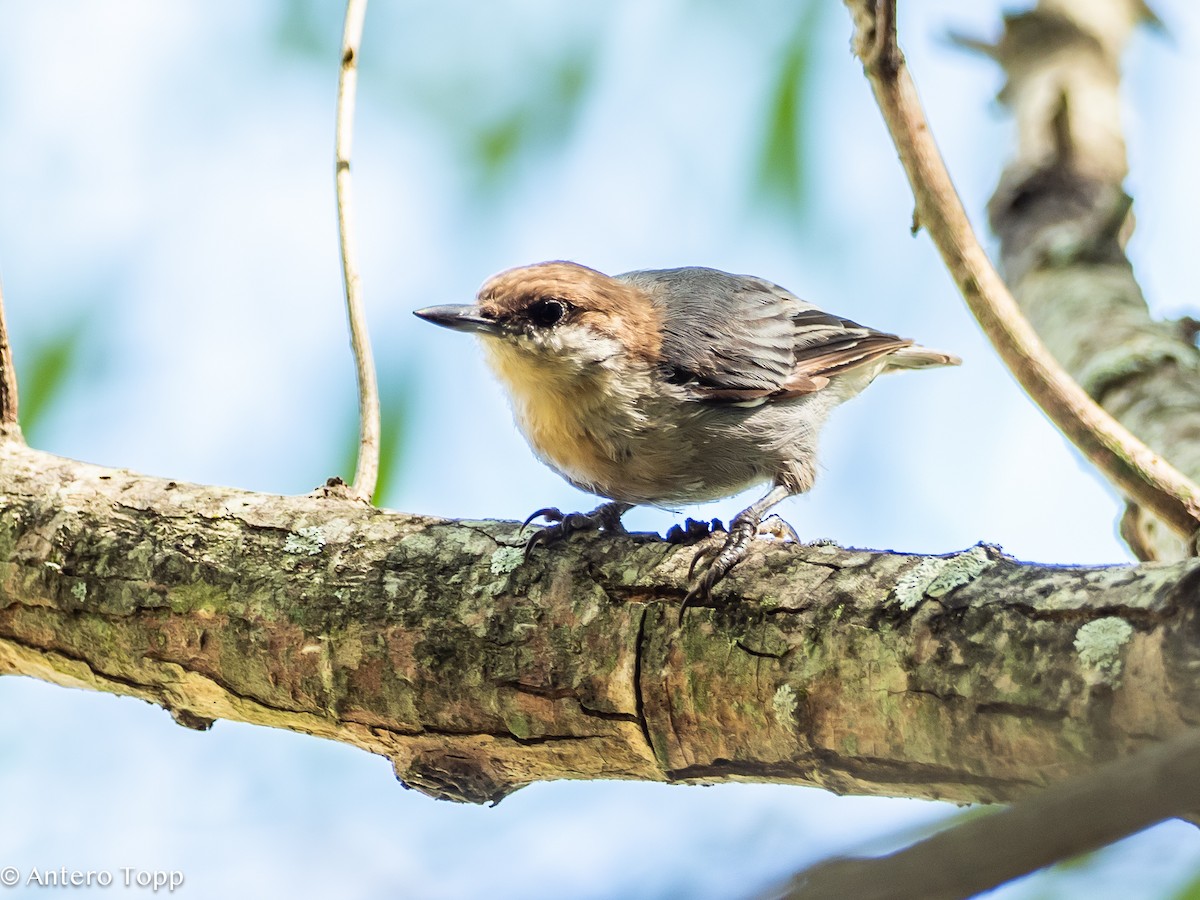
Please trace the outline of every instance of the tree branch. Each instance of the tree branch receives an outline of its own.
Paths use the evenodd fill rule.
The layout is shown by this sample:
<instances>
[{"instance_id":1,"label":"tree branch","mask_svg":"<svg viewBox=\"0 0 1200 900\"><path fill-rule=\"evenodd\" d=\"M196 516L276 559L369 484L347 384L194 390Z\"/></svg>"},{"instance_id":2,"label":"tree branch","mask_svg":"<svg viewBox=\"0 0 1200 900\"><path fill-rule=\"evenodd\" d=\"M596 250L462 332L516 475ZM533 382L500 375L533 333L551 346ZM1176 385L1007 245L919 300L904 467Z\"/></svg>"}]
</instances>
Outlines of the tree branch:
<instances>
[{"instance_id":1,"label":"tree branch","mask_svg":"<svg viewBox=\"0 0 1200 900\"><path fill-rule=\"evenodd\" d=\"M524 562L516 523L448 521L382 512L347 500L273 496L184 484L66 460L8 441L0 445L0 671L147 699L194 728L227 718L332 738L389 757L403 783L440 797L491 802L532 781L565 778L615 778L678 782L769 781L823 786L836 791L986 802L1008 800L1180 732L1200 718L1195 668L1200 660L1200 560L1145 567L1064 568L1024 564L983 546L946 558L760 542L717 592L721 606L692 610L682 631L673 626L693 550L638 536L581 538Z\"/></svg>"},{"instance_id":2,"label":"tree branch","mask_svg":"<svg viewBox=\"0 0 1200 900\"><path fill-rule=\"evenodd\" d=\"M931 134L903 57L894 43L895 0L845 0L855 22L855 44L915 195L916 221L928 231L971 310L1003 360L1027 392L1094 465L1130 497L1152 511L1181 536L1190 541L1200 525L1200 487L1173 468L1103 410L1067 374L1044 347L978 243Z\"/></svg>"},{"instance_id":3,"label":"tree branch","mask_svg":"<svg viewBox=\"0 0 1200 900\"><path fill-rule=\"evenodd\" d=\"M0 285L0 440L19 436L18 401L17 383L14 363L8 336L4 307L2 285Z\"/></svg>"},{"instance_id":4,"label":"tree branch","mask_svg":"<svg viewBox=\"0 0 1200 900\"><path fill-rule=\"evenodd\" d=\"M1191 477L1200 477L1200 355L1190 334L1178 325L1153 321L1124 250L1132 231L1131 201L1122 188L1128 165L1122 133L1120 59L1129 36L1148 11L1135 0L1054 0L1026 13L1006 17L1002 38L994 45L977 44L1003 67L1007 80L999 98L1012 111L1017 127L1016 147L989 206L992 227L1000 238L1004 274L1019 304L1057 359L1096 401ZM1140 558L1179 559L1190 550L1143 509L1135 496L1121 531Z\"/></svg>"},{"instance_id":5,"label":"tree branch","mask_svg":"<svg viewBox=\"0 0 1200 900\"><path fill-rule=\"evenodd\" d=\"M937 899L971 897L1045 866L1099 849L1163 820L1189 814L1200 807L1200 731L1192 730L1168 743L1055 786L999 812L957 825L892 855L876 859L836 859L821 863L798 875L785 895L800 900L839 900L852 897L858 900Z\"/></svg>"},{"instance_id":6,"label":"tree branch","mask_svg":"<svg viewBox=\"0 0 1200 900\"><path fill-rule=\"evenodd\" d=\"M373 500L378 478L381 434L379 393L354 250L350 162L357 77L357 60L363 29L367 0L347 0L337 98L337 117L335 137L335 178L340 246L352 349L354 354L359 395L360 439L352 490L353 494L369 503Z\"/></svg>"}]
</instances>

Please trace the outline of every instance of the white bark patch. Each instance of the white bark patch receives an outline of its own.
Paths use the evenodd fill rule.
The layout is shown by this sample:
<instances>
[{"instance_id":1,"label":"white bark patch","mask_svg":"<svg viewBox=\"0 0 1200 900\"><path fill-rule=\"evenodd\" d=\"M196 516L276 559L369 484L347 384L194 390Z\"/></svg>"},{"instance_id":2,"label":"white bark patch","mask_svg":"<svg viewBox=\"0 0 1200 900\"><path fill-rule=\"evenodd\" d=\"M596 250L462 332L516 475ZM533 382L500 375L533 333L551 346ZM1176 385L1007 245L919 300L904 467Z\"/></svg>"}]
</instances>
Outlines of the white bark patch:
<instances>
[{"instance_id":1,"label":"white bark patch","mask_svg":"<svg viewBox=\"0 0 1200 900\"><path fill-rule=\"evenodd\" d=\"M319 554L326 543L326 539L322 528L316 525L303 527L289 534L283 548L285 552L300 555L314 556Z\"/></svg>"},{"instance_id":2,"label":"white bark patch","mask_svg":"<svg viewBox=\"0 0 1200 900\"><path fill-rule=\"evenodd\" d=\"M1132 625L1120 618L1111 616L1089 622L1080 627L1075 637L1074 646L1079 656L1080 662L1097 683L1104 683L1114 688L1119 687L1123 664L1123 649L1133 635Z\"/></svg>"},{"instance_id":3,"label":"white bark patch","mask_svg":"<svg viewBox=\"0 0 1200 900\"><path fill-rule=\"evenodd\" d=\"M994 564L985 546L977 545L964 552L946 557L929 557L924 559L901 577L896 584L894 596L901 609L907 611L916 607L925 597L936 598L944 596L954 589L969 582Z\"/></svg>"},{"instance_id":4,"label":"white bark patch","mask_svg":"<svg viewBox=\"0 0 1200 900\"><path fill-rule=\"evenodd\" d=\"M491 555L490 570L493 575L507 575L519 567L525 559L524 549L517 547L502 546Z\"/></svg>"},{"instance_id":5,"label":"white bark patch","mask_svg":"<svg viewBox=\"0 0 1200 900\"><path fill-rule=\"evenodd\" d=\"M788 684L783 684L775 692L772 703L776 716L779 722L789 727L793 727L798 702L795 690Z\"/></svg>"}]
</instances>

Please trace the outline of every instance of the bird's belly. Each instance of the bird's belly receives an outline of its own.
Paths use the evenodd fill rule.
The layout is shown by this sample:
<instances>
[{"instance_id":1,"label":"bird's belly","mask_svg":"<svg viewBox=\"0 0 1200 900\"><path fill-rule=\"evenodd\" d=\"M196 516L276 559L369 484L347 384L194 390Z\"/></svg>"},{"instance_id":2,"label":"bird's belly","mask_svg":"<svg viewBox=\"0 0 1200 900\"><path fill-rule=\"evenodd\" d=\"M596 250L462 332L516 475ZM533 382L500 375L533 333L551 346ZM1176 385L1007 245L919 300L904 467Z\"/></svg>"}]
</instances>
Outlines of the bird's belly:
<instances>
[{"instance_id":1,"label":"bird's belly","mask_svg":"<svg viewBox=\"0 0 1200 900\"><path fill-rule=\"evenodd\" d=\"M621 499L622 489L632 477L636 468L629 465L632 457L630 436L621 434L622 429L610 421L607 413L583 396L563 397L543 392L533 394L514 404L517 423L536 455L577 486L595 493Z\"/></svg>"},{"instance_id":2,"label":"bird's belly","mask_svg":"<svg viewBox=\"0 0 1200 900\"><path fill-rule=\"evenodd\" d=\"M632 503L670 507L725 498L770 477L756 462L757 455L728 441L693 441L700 435L672 425L657 415L614 414L613 407L578 395L567 402L543 394L516 406L517 421L536 454L575 486L606 497Z\"/></svg>"},{"instance_id":3,"label":"bird's belly","mask_svg":"<svg viewBox=\"0 0 1200 900\"><path fill-rule=\"evenodd\" d=\"M677 399L656 396L650 371L609 370L602 363L583 372L576 370L557 371L548 365L530 366L527 359L497 342L487 342L488 360L510 392L516 423L537 456L578 488L618 501L668 507L725 498L772 476L762 464L761 454L719 423L724 419L698 407L691 420L680 421Z\"/></svg>"}]
</instances>

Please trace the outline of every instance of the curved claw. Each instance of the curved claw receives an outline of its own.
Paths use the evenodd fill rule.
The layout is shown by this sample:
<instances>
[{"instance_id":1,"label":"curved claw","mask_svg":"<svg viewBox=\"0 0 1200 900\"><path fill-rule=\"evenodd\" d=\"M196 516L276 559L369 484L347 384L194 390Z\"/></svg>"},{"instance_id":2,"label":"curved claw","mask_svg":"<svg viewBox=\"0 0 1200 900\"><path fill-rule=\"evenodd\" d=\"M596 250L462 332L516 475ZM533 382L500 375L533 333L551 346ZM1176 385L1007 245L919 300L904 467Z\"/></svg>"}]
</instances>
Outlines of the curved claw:
<instances>
[{"instance_id":1,"label":"curved claw","mask_svg":"<svg viewBox=\"0 0 1200 900\"><path fill-rule=\"evenodd\" d=\"M697 566L701 560L707 557L716 555L718 551L714 546L709 545L698 550L694 556L688 570L687 578L690 581L694 574Z\"/></svg>"},{"instance_id":2,"label":"curved claw","mask_svg":"<svg viewBox=\"0 0 1200 900\"><path fill-rule=\"evenodd\" d=\"M702 587L699 585L686 593L681 603L678 614L677 625L682 627L685 611L696 600L700 598L702 593Z\"/></svg>"},{"instance_id":3,"label":"curved claw","mask_svg":"<svg viewBox=\"0 0 1200 900\"><path fill-rule=\"evenodd\" d=\"M689 590L681 603L678 614L678 624L682 625L683 620L686 609L697 601L708 601L711 597L711 588L720 580L720 576L714 577L714 572L724 551L729 542L729 538L720 548L710 545L702 548L696 552L689 567L687 578L691 580L699 563L709 557L717 557L705 572L695 587Z\"/></svg>"},{"instance_id":4,"label":"curved claw","mask_svg":"<svg viewBox=\"0 0 1200 900\"><path fill-rule=\"evenodd\" d=\"M589 513L573 513L565 514L557 508L551 507L539 509L527 518L522 526L522 531L535 519L541 517L552 523L531 535L525 545L524 554L526 558L536 546L547 545L566 538L575 532L597 529L615 533L626 533L621 521L622 514L630 508L629 504L613 501L602 505Z\"/></svg>"},{"instance_id":5,"label":"curved claw","mask_svg":"<svg viewBox=\"0 0 1200 900\"><path fill-rule=\"evenodd\" d=\"M521 529L522 533L536 518L545 518L548 522L555 523L559 523L563 521L564 515L559 508L552 507L545 507L537 510L527 517L522 524Z\"/></svg>"},{"instance_id":6,"label":"curved claw","mask_svg":"<svg viewBox=\"0 0 1200 900\"><path fill-rule=\"evenodd\" d=\"M536 547L551 543L555 536L553 526L535 531L526 541L523 551L523 557L527 559L529 555Z\"/></svg>"},{"instance_id":7,"label":"curved claw","mask_svg":"<svg viewBox=\"0 0 1200 900\"><path fill-rule=\"evenodd\" d=\"M576 513L563 515L556 509L538 511L531 519L541 515L545 516L549 521L553 523L534 532L526 541L524 552L526 558L537 546L547 546L557 541L565 539L571 534L587 527L588 521L584 515Z\"/></svg>"},{"instance_id":8,"label":"curved claw","mask_svg":"<svg viewBox=\"0 0 1200 900\"><path fill-rule=\"evenodd\" d=\"M686 594L680 609L680 623L687 607L698 597L711 597L711 591L746 554L764 516L769 509L793 493L792 489L780 483L775 483L766 495L733 518L724 541L696 586ZM699 562L712 554L712 547L707 547L695 554L687 576L690 580ZM783 523L784 527L795 536L790 527Z\"/></svg>"},{"instance_id":9,"label":"curved claw","mask_svg":"<svg viewBox=\"0 0 1200 900\"><path fill-rule=\"evenodd\" d=\"M747 518L731 523L731 529L719 549L709 546L700 549L693 558L688 574L689 581L701 560L710 557L714 557L696 585L685 596L680 608L678 622L682 624L684 612L696 600L710 600L712 590L745 555L748 547L757 531L758 524Z\"/></svg>"}]
</instances>

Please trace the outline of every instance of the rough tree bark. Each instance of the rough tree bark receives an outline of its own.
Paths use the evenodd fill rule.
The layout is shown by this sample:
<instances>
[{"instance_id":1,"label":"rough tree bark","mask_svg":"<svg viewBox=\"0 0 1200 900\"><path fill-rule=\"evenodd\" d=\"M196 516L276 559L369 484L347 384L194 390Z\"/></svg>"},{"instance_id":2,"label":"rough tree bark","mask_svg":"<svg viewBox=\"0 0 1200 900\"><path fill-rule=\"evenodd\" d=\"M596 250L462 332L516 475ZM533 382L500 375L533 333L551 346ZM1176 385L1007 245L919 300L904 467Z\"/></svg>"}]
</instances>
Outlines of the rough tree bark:
<instances>
[{"instance_id":1,"label":"rough tree bark","mask_svg":"<svg viewBox=\"0 0 1200 900\"><path fill-rule=\"evenodd\" d=\"M691 552L652 538L585 538L522 563L515 524L455 522L378 511L343 499L273 496L191 485L73 462L0 439L0 671L148 699L193 728L225 717L344 741L390 758L402 782L442 798L490 802L531 781L561 778L623 778L691 782L754 780L817 785L843 792L984 801L1007 799L1179 732L1200 719L1198 604L1200 561L1132 567L1070 568L1023 564L983 545L947 558L761 542L730 579L720 607L691 609L681 630L673 626Z\"/></svg>"}]
</instances>

